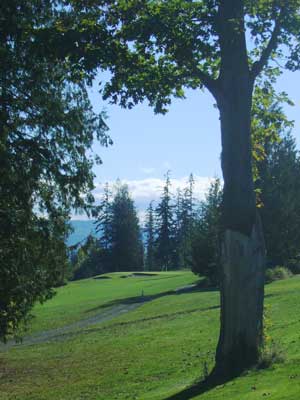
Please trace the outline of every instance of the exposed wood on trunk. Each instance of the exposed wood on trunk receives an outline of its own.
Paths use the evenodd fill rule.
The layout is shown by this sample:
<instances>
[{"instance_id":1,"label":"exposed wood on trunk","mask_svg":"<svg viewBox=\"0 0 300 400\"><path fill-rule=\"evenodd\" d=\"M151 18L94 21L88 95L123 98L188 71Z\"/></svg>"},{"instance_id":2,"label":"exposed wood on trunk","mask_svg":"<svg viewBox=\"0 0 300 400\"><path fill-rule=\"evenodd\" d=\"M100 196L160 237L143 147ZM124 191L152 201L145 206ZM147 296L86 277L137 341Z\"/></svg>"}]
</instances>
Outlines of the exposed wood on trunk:
<instances>
[{"instance_id":1,"label":"exposed wood on trunk","mask_svg":"<svg viewBox=\"0 0 300 400\"><path fill-rule=\"evenodd\" d=\"M222 265L221 306L222 310L221 319L221 330L216 359L217 363L216 365L217 371L225 375L230 375L238 373L245 368L257 362L259 349L262 341L262 331L264 287L264 278L265 248L259 216L253 227L250 237L238 232L230 230L225 230L222 245Z\"/></svg>"}]
</instances>

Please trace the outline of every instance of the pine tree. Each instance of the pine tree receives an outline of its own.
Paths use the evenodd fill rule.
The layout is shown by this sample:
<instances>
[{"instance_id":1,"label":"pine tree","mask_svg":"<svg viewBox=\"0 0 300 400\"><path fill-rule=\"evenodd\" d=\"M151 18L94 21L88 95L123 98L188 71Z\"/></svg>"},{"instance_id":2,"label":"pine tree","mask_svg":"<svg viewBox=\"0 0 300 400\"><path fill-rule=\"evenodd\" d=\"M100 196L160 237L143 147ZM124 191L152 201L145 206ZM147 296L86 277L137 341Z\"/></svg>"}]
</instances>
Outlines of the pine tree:
<instances>
[{"instance_id":1,"label":"pine tree","mask_svg":"<svg viewBox=\"0 0 300 400\"><path fill-rule=\"evenodd\" d=\"M219 284L219 274L220 258L219 243L220 239L221 217L222 190L220 180L216 179L210 186L206 199L200 204L199 217L195 225L192 243L192 271L201 276L205 276L210 284L214 285Z\"/></svg>"},{"instance_id":2,"label":"pine tree","mask_svg":"<svg viewBox=\"0 0 300 400\"><path fill-rule=\"evenodd\" d=\"M100 161L100 157L94 157L92 149L95 138L104 146L111 142L105 133L107 129L102 116L94 113L89 97L87 88L88 76L93 79L94 73L80 62L73 61L77 50L70 35L65 35L60 24L71 10L64 1L47 1L1 0L0 5L0 146L0 319L0 341L5 340L9 336L15 334L21 321L25 322L35 302L44 302L54 294L52 287L62 283L65 278L68 264L66 241L69 231L68 222L71 212L84 211L90 214L93 207L93 164Z\"/></svg>"},{"instance_id":3,"label":"pine tree","mask_svg":"<svg viewBox=\"0 0 300 400\"><path fill-rule=\"evenodd\" d=\"M134 203L129 193L127 185L123 185L119 182L117 182L115 195L111 205L112 215L111 227L112 237L111 257L112 269L115 271L119 271L138 270L143 268L143 248L141 234L138 217Z\"/></svg>"},{"instance_id":4,"label":"pine tree","mask_svg":"<svg viewBox=\"0 0 300 400\"><path fill-rule=\"evenodd\" d=\"M176 246L176 259L178 267L191 267L192 262L191 257L191 245L193 229L195 218L194 204L195 202L193 195L194 183L194 179L192 174L190 174L187 185L184 189L182 194L181 190L177 191L176 209L175 213L176 219L175 228L176 226L176 241L175 239Z\"/></svg>"},{"instance_id":5,"label":"pine tree","mask_svg":"<svg viewBox=\"0 0 300 400\"><path fill-rule=\"evenodd\" d=\"M103 248L103 249L108 250L111 248L112 244L112 203L111 205L112 199L112 194L108 183L106 183L104 188L103 197L98 208L98 213L96 223L95 221L96 227L96 232L100 234L99 242Z\"/></svg>"},{"instance_id":6,"label":"pine tree","mask_svg":"<svg viewBox=\"0 0 300 400\"><path fill-rule=\"evenodd\" d=\"M146 257L145 264L146 270L150 270L150 271L155 269L155 225L154 216L153 201L151 201L148 208L147 209L146 215L145 230L144 230L146 237Z\"/></svg>"},{"instance_id":7,"label":"pine tree","mask_svg":"<svg viewBox=\"0 0 300 400\"><path fill-rule=\"evenodd\" d=\"M163 191L160 202L156 209L157 230L156 247L156 255L158 263L161 269L169 269L172 265L174 261L175 256L174 239L174 221L172 199L170 191L171 184L170 177L170 172L168 171L166 175L165 185L164 186Z\"/></svg>"},{"instance_id":8,"label":"pine tree","mask_svg":"<svg viewBox=\"0 0 300 400\"><path fill-rule=\"evenodd\" d=\"M300 233L299 229L300 221L300 159L295 140L291 135L287 135L278 143L274 143L269 148L267 157L260 167L260 184L262 205L261 210L262 220L265 231L265 236L269 266L283 265L287 266L299 257L300 241Z\"/></svg>"},{"instance_id":9,"label":"pine tree","mask_svg":"<svg viewBox=\"0 0 300 400\"><path fill-rule=\"evenodd\" d=\"M98 239L90 234L82 245L78 250L75 257L73 257L73 275L72 279L75 280L86 278L100 274L108 272L106 260L106 252L101 246Z\"/></svg>"},{"instance_id":10,"label":"pine tree","mask_svg":"<svg viewBox=\"0 0 300 400\"><path fill-rule=\"evenodd\" d=\"M194 196L194 189L195 183L194 178L192 172L189 176L187 189L186 187L185 192L185 197L187 202L188 210L188 216L190 223L193 221L194 215L194 205L195 201Z\"/></svg>"},{"instance_id":11,"label":"pine tree","mask_svg":"<svg viewBox=\"0 0 300 400\"><path fill-rule=\"evenodd\" d=\"M182 191L179 189L177 189L176 202L175 200L174 223L174 244L175 250L174 255L174 265L175 265L177 269L184 265L183 258L182 244L183 240L183 214L184 216L183 208L183 200Z\"/></svg>"}]
</instances>

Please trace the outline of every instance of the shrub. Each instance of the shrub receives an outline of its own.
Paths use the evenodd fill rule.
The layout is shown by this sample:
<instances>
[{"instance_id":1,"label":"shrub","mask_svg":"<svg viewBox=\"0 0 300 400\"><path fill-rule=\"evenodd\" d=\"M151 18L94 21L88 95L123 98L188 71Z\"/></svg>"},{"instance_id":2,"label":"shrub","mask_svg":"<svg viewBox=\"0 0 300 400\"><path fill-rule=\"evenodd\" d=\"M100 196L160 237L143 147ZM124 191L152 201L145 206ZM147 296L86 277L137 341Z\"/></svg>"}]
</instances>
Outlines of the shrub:
<instances>
[{"instance_id":1,"label":"shrub","mask_svg":"<svg viewBox=\"0 0 300 400\"><path fill-rule=\"evenodd\" d=\"M289 270L293 273L291 274L300 274L300 261L298 256L296 259L293 259L289 261L288 266Z\"/></svg>"},{"instance_id":2,"label":"shrub","mask_svg":"<svg viewBox=\"0 0 300 400\"><path fill-rule=\"evenodd\" d=\"M270 367L274 364L283 363L285 360L285 354L281 346L273 341L270 342L270 343L263 346L260 352L259 360L257 366L258 369L265 369Z\"/></svg>"},{"instance_id":3,"label":"shrub","mask_svg":"<svg viewBox=\"0 0 300 400\"><path fill-rule=\"evenodd\" d=\"M285 360L285 354L280 344L275 342L272 338L271 334L272 322L270 316L270 306L265 305L263 315L263 342L260 348L259 357L257 365L256 364L257 369L264 369L268 368L274 364L284 362Z\"/></svg>"},{"instance_id":4,"label":"shrub","mask_svg":"<svg viewBox=\"0 0 300 400\"><path fill-rule=\"evenodd\" d=\"M266 270L265 277L265 281L266 283L270 283L274 281L286 279L292 276L291 272L288 268L281 266L277 266L274 268L270 268Z\"/></svg>"}]
</instances>

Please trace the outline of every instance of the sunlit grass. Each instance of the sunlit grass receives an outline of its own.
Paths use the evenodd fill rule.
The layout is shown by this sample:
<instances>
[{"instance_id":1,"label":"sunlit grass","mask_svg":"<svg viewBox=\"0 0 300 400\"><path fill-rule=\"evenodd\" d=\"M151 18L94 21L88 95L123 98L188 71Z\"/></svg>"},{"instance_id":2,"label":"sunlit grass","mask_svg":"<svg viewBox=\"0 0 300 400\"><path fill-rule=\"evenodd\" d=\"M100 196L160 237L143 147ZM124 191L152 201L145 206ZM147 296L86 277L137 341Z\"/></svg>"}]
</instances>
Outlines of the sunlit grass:
<instances>
[{"instance_id":1,"label":"sunlit grass","mask_svg":"<svg viewBox=\"0 0 300 400\"><path fill-rule=\"evenodd\" d=\"M137 309L107 322L85 328L79 334L48 343L13 348L0 354L0 399L34 400L67 399L106 400L119 399L162 400L188 386L203 376L205 363L209 370L212 366L219 328L219 296L217 291L196 292L164 295L144 304ZM255 370L194 398L209 399L249 400L266 398L295 400L299 398L300 388L300 276L266 286L266 303L271 321L270 334L274 342L279 342L286 355L286 361L265 370ZM59 326L68 321L79 319L90 309L114 300L141 295L142 289L145 296L165 292L197 280L190 272L175 272L147 278L121 278L115 274L111 280L87 280L74 283L61 289L57 297L36 310L38 316L35 322L35 332L43 327Z\"/></svg>"}]
</instances>

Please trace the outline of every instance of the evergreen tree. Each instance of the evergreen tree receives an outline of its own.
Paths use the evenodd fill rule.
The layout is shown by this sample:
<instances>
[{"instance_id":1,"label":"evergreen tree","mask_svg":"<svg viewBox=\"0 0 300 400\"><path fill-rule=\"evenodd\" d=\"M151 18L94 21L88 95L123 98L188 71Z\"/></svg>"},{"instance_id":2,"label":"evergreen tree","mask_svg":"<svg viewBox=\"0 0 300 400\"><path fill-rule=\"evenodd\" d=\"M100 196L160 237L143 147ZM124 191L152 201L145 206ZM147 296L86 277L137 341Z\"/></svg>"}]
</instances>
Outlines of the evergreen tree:
<instances>
[{"instance_id":1,"label":"evergreen tree","mask_svg":"<svg viewBox=\"0 0 300 400\"><path fill-rule=\"evenodd\" d=\"M96 228L96 232L100 234L100 236L97 242L98 250L98 254L101 255L101 261L99 258L99 262L101 263L103 272L107 272L113 270L112 261L112 222L113 218L112 207L112 193L107 182L104 187L104 192L100 204L97 208L97 217L95 222Z\"/></svg>"},{"instance_id":2,"label":"evergreen tree","mask_svg":"<svg viewBox=\"0 0 300 400\"><path fill-rule=\"evenodd\" d=\"M137 213L135 208L134 203L129 194L127 185L122 185L120 181L118 180L112 194L108 184L105 185L103 197L99 206L96 223L96 231L100 234L100 238L94 241L88 252L85 252L85 256L80 265L75 277L79 277L106 272L110 272L143 269L143 246Z\"/></svg>"},{"instance_id":3,"label":"evergreen tree","mask_svg":"<svg viewBox=\"0 0 300 400\"><path fill-rule=\"evenodd\" d=\"M194 199L193 195L194 183L194 179L192 174L190 174L187 187L184 190L181 202L180 223L180 241L179 245L180 257L181 261L180 265L186 267L191 267L192 262L191 257L191 251L192 237L194 221Z\"/></svg>"},{"instance_id":4,"label":"evergreen tree","mask_svg":"<svg viewBox=\"0 0 300 400\"><path fill-rule=\"evenodd\" d=\"M156 215L156 257L158 264L161 269L169 269L173 264L175 260L175 252L174 239L175 235L174 228L174 221L172 199L170 189L171 185L170 176L169 170L166 175L166 178L161 199L155 211Z\"/></svg>"},{"instance_id":5,"label":"evergreen tree","mask_svg":"<svg viewBox=\"0 0 300 400\"><path fill-rule=\"evenodd\" d=\"M183 258L182 244L183 240L183 200L182 191L179 189L177 189L176 200L175 199L174 212L174 249L175 247L174 256L174 265L176 268L180 268L184 265Z\"/></svg>"},{"instance_id":6,"label":"evergreen tree","mask_svg":"<svg viewBox=\"0 0 300 400\"><path fill-rule=\"evenodd\" d=\"M0 52L1 56L0 71L0 341L15 332L21 322L25 320L36 301L45 301L54 294L52 287L62 283L66 276L68 259L65 241L69 231L68 222L71 210L91 212L93 201L92 191L94 174L92 170L94 162L100 161L99 157L93 157L91 149L95 138L105 145L109 143L102 115L95 114L90 103L86 86L87 78L82 64L71 62L70 36L61 34L59 18L67 12L64 1L44 1L2 0L0 4ZM64 38L64 44L51 38L56 33Z\"/></svg>"},{"instance_id":7,"label":"evergreen tree","mask_svg":"<svg viewBox=\"0 0 300 400\"><path fill-rule=\"evenodd\" d=\"M112 216L113 218L112 211L112 194L108 183L106 183L104 189L103 196L99 206L97 208L97 219L95 222L96 228L96 232L100 234L99 242L102 248L108 251L112 245Z\"/></svg>"},{"instance_id":8,"label":"evergreen tree","mask_svg":"<svg viewBox=\"0 0 300 400\"><path fill-rule=\"evenodd\" d=\"M145 268L150 271L155 269L155 225L154 216L153 201L151 201L147 209L146 215L145 230L144 230L146 237L146 251Z\"/></svg>"},{"instance_id":9,"label":"evergreen tree","mask_svg":"<svg viewBox=\"0 0 300 400\"><path fill-rule=\"evenodd\" d=\"M268 262L270 266L283 265L287 266L294 263L293 261L299 257L300 251L300 188L299 184L300 180L300 159L295 140L289 133L280 142L274 143L269 147L267 157L260 167L260 178L261 200L262 203L261 212L263 224L265 231L265 237L267 250Z\"/></svg>"},{"instance_id":10,"label":"evergreen tree","mask_svg":"<svg viewBox=\"0 0 300 400\"><path fill-rule=\"evenodd\" d=\"M185 194L186 200L188 204L188 216L190 223L192 223L194 216L194 205L195 201L194 196L194 190L195 182L193 174L191 173L189 176L187 189L186 187L185 192Z\"/></svg>"},{"instance_id":11,"label":"evergreen tree","mask_svg":"<svg viewBox=\"0 0 300 400\"><path fill-rule=\"evenodd\" d=\"M91 235L89 235L85 242L79 249L73 262L73 275L72 279L75 280L86 278L107 272L107 266L106 261L107 259L106 254L106 250L102 248L100 244L98 239Z\"/></svg>"},{"instance_id":12,"label":"evergreen tree","mask_svg":"<svg viewBox=\"0 0 300 400\"><path fill-rule=\"evenodd\" d=\"M200 204L199 216L195 225L192 242L192 271L201 276L205 276L208 280L208 284L213 285L219 285L220 250L219 247L221 228L221 210L222 196L223 194L221 184L219 179L216 179L210 186L206 199Z\"/></svg>"},{"instance_id":13,"label":"evergreen tree","mask_svg":"<svg viewBox=\"0 0 300 400\"><path fill-rule=\"evenodd\" d=\"M116 193L112 202L111 208L112 212L111 230L112 234L111 251L111 265L113 271L120 271L139 270L143 268L143 247L138 217L134 203L129 194L128 187L127 185L123 185L118 181L116 188Z\"/></svg>"}]
</instances>

